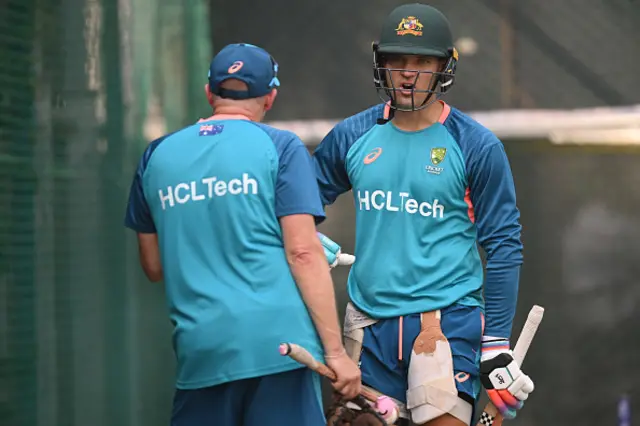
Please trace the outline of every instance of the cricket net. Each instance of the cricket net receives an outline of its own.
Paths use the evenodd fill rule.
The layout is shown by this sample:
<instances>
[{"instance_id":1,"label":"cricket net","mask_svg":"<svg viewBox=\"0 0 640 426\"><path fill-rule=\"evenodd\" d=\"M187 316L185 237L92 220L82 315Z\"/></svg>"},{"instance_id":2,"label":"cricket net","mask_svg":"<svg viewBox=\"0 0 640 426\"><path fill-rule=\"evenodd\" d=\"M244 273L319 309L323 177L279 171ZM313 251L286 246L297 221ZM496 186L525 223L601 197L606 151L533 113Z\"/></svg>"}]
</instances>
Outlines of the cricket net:
<instances>
[{"instance_id":1,"label":"cricket net","mask_svg":"<svg viewBox=\"0 0 640 426\"><path fill-rule=\"evenodd\" d=\"M536 382L536 392L518 418L518 425L613 424L619 411L638 410L640 366L636 361L640 356L640 342L629 338L637 334L636 324L640 323L640 287L638 283L640 267L636 254L640 252L640 192L635 189L640 181L640 106L569 110L511 110L470 113L474 118L496 133L504 143L514 175L523 228L524 260L521 275L519 299L514 331L520 330L530 306L537 304L545 306L545 318L523 368ZM338 241L348 253L354 251L354 201L346 194L327 210L327 219L319 229ZM312 150L336 122L331 120L273 121L269 123L296 132ZM347 299L345 286L348 270L338 268L332 273L337 287L338 306L344 307Z\"/></svg>"},{"instance_id":2,"label":"cricket net","mask_svg":"<svg viewBox=\"0 0 640 426\"><path fill-rule=\"evenodd\" d=\"M149 286L138 265L135 234L124 229L122 220L129 187L137 163L149 137L176 129L211 111L201 96L211 50L207 18L209 8L205 1L159 0L0 0L0 426L145 426L166 423L172 408L174 360L162 286Z\"/></svg>"}]
</instances>

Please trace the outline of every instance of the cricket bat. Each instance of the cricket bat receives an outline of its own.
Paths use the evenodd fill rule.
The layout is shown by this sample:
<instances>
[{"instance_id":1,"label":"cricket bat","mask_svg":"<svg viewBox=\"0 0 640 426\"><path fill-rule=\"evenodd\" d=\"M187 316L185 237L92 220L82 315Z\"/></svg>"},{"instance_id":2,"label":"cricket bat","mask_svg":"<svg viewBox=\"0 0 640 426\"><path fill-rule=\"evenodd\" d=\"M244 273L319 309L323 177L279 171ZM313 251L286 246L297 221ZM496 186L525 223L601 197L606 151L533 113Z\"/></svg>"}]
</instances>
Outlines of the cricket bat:
<instances>
[{"instance_id":1,"label":"cricket bat","mask_svg":"<svg viewBox=\"0 0 640 426\"><path fill-rule=\"evenodd\" d=\"M530 311L513 351L514 358L518 365L522 366L525 356L536 333L543 316L544 308L535 304ZM476 426L502 426L504 418L491 401L485 407Z\"/></svg>"},{"instance_id":2,"label":"cricket bat","mask_svg":"<svg viewBox=\"0 0 640 426\"><path fill-rule=\"evenodd\" d=\"M327 378L332 381L336 381L336 373L324 364L316 360L304 347L291 343L284 343L280 345L280 354L284 356L288 356L303 365L304 365L313 371ZM374 404L378 399L378 395L368 390L363 388L361 394L365 399Z\"/></svg>"}]
</instances>

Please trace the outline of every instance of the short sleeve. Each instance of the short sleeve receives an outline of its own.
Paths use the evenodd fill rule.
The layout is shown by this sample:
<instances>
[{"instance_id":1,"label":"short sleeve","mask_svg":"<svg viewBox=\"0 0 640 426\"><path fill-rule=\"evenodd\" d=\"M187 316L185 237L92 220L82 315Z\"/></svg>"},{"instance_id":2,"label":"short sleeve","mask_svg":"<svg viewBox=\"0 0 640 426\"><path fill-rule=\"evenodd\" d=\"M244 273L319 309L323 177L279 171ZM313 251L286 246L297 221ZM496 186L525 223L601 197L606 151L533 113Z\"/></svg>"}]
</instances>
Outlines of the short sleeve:
<instances>
[{"instance_id":1,"label":"short sleeve","mask_svg":"<svg viewBox=\"0 0 640 426\"><path fill-rule=\"evenodd\" d=\"M322 222L325 218L324 212L310 154L307 149L299 139L293 138L284 148L279 157L276 187L276 215L279 217L296 214L308 214L314 216L316 223Z\"/></svg>"},{"instance_id":2,"label":"short sleeve","mask_svg":"<svg viewBox=\"0 0 640 426\"><path fill-rule=\"evenodd\" d=\"M334 203L338 196L350 190L351 186L346 169L345 160L349 147L347 139L340 135L339 129L334 128L325 136L314 152L313 156L314 162L314 166L322 201L324 205L329 205Z\"/></svg>"}]
</instances>

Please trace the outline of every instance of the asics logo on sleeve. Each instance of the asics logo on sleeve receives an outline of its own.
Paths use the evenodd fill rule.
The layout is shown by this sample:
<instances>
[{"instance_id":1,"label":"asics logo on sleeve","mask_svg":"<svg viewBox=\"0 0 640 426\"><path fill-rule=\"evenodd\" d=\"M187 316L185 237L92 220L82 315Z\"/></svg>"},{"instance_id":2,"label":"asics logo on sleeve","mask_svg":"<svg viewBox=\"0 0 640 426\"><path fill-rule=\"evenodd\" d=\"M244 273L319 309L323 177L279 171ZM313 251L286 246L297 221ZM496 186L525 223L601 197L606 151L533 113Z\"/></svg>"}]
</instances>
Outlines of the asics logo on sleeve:
<instances>
[{"instance_id":1,"label":"asics logo on sleeve","mask_svg":"<svg viewBox=\"0 0 640 426\"><path fill-rule=\"evenodd\" d=\"M395 194L391 191L373 190L375 191L363 190L357 190L357 196L359 209L368 211L373 209L378 211L385 210L391 212L400 212L410 214L419 214L424 217L431 217L440 219L444 217L444 207L436 198L431 202L420 202L410 197L409 192L400 192Z\"/></svg>"},{"instance_id":2,"label":"asics logo on sleeve","mask_svg":"<svg viewBox=\"0 0 640 426\"><path fill-rule=\"evenodd\" d=\"M236 178L228 181L218 180L217 177L208 177L204 178L199 181L184 182L173 186L167 186L166 191L161 188L158 192L163 210L173 207L177 204L184 204L188 202L199 201L216 197L222 197L229 194L234 195L256 195L258 192L258 182L246 173L244 173L241 179Z\"/></svg>"}]
</instances>

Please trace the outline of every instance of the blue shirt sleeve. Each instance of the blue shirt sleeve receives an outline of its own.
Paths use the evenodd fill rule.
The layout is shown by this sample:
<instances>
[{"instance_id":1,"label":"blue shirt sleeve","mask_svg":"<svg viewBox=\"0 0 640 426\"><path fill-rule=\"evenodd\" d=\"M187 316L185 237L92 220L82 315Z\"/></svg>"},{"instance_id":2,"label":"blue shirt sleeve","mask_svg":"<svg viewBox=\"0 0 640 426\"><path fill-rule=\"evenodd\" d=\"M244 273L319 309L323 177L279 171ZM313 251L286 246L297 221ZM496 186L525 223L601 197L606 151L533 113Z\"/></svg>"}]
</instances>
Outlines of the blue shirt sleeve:
<instances>
[{"instance_id":1,"label":"blue shirt sleeve","mask_svg":"<svg viewBox=\"0 0 640 426\"><path fill-rule=\"evenodd\" d=\"M323 207L320 198L318 186L313 170L312 159L307 149L299 139L296 137L285 145L279 157L278 169L276 185L276 216L279 217L296 214L308 214L313 215L317 224L322 222L325 218Z\"/></svg>"},{"instance_id":2,"label":"blue shirt sleeve","mask_svg":"<svg viewBox=\"0 0 640 426\"><path fill-rule=\"evenodd\" d=\"M347 172L345 163L348 151L358 139L376 125L379 119L385 117L385 104L378 104L348 118L339 123L328 133L315 150L313 155L316 175L323 205L329 205L336 201L338 196L348 191L352 188Z\"/></svg>"},{"instance_id":3,"label":"blue shirt sleeve","mask_svg":"<svg viewBox=\"0 0 640 426\"><path fill-rule=\"evenodd\" d=\"M485 328L484 335L509 338L516 309L519 282L520 267L523 262L521 236L520 214L516 204L515 186L508 159L502 143L493 135L494 140L480 149L474 159L470 160L470 194L474 209L478 234L478 241L487 254L485 285Z\"/></svg>"},{"instance_id":4,"label":"blue shirt sleeve","mask_svg":"<svg viewBox=\"0 0 640 426\"><path fill-rule=\"evenodd\" d=\"M152 154L158 144L157 141L149 145L145 151L137 167L130 189L129 197L125 217L125 226L139 233L157 233L156 228L152 218L149 206L145 197L143 186L143 177Z\"/></svg>"},{"instance_id":5,"label":"blue shirt sleeve","mask_svg":"<svg viewBox=\"0 0 640 426\"><path fill-rule=\"evenodd\" d=\"M351 186L346 169L345 161L349 147L349 144L345 137L342 138L338 130L334 128L327 134L315 150L313 155L315 171L323 206L329 205L334 203L338 196L350 190Z\"/></svg>"}]
</instances>

